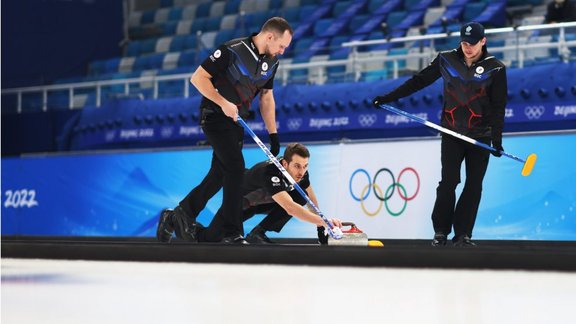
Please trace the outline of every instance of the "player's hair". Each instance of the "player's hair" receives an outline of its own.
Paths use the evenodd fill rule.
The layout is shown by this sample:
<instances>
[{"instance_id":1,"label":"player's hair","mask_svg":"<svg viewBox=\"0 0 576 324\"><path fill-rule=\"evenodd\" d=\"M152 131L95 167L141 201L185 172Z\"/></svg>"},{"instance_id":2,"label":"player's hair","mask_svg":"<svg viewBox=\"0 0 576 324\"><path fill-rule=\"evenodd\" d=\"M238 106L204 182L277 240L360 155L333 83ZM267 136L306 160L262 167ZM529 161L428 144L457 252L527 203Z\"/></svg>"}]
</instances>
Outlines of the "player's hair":
<instances>
[{"instance_id":1,"label":"player's hair","mask_svg":"<svg viewBox=\"0 0 576 324\"><path fill-rule=\"evenodd\" d=\"M302 144L298 143L291 143L286 146L283 157L285 161L289 163L291 162L294 155L296 155L300 156L304 158L308 158L310 157L310 153L308 149Z\"/></svg>"},{"instance_id":2,"label":"player's hair","mask_svg":"<svg viewBox=\"0 0 576 324\"><path fill-rule=\"evenodd\" d=\"M284 18L280 17L272 17L266 21L262 27L261 31L264 32L270 31L275 33L276 34L283 35L286 30L288 30L289 34L292 36L294 32L292 28L289 24Z\"/></svg>"}]
</instances>

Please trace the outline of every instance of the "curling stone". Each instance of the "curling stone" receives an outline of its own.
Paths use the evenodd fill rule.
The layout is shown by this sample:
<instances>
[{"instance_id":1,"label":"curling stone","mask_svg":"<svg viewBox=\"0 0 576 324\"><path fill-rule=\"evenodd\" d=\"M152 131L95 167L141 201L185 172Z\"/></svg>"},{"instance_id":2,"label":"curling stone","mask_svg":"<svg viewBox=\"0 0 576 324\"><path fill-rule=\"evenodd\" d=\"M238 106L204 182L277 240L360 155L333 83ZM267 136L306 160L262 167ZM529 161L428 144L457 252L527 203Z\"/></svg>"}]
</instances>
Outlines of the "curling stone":
<instances>
[{"instance_id":1,"label":"curling stone","mask_svg":"<svg viewBox=\"0 0 576 324\"><path fill-rule=\"evenodd\" d=\"M343 236L341 239L337 240L330 237L328 239L328 245L335 246L368 246L368 237L365 233L358 229L354 223L350 222L342 222L343 227L342 230ZM351 227L348 229L344 231L344 227Z\"/></svg>"}]
</instances>

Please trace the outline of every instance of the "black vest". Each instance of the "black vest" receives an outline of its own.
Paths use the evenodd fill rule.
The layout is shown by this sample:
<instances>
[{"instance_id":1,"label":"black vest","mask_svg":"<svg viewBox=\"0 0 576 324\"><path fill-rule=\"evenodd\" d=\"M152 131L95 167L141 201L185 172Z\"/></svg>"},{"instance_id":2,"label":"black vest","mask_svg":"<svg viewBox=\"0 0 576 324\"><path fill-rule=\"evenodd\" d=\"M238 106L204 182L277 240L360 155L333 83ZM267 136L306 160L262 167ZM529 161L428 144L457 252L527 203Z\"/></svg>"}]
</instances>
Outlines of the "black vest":
<instances>
[{"instance_id":1,"label":"black vest","mask_svg":"<svg viewBox=\"0 0 576 324\"><path fill-rule=\"evenodd\" d=\"M490 97L491 88L495 74L505 67L501 62L492 56L485 56L468 68L456 49L452 51L442 52L438 55L440 72L444 81L444 88L443 92L444 102L442 121L443 126L469 136L476 137L490 136L489 122L494 112L490 101L496 99Z\"/></svg>"},{"instance_id":2,"label":"black vest","mask_svg":"<svg viewBox=\"0 0 576 324\"><path fill-rule=\"evenodd\" d=\"M265 55L259 55L257 49L251 39L251 36L246 38L236 39L229 41L224 44L225 48L229 53L229 59L227 63L226 73L214 75L212 79L213 85L224 98L238 106L240 116L246 119L253 99L259 92L270 80L274 78L279 61L277 57ZM215 104L204 98L204 103L214 107Z\"/></svg>"}]
</instances>

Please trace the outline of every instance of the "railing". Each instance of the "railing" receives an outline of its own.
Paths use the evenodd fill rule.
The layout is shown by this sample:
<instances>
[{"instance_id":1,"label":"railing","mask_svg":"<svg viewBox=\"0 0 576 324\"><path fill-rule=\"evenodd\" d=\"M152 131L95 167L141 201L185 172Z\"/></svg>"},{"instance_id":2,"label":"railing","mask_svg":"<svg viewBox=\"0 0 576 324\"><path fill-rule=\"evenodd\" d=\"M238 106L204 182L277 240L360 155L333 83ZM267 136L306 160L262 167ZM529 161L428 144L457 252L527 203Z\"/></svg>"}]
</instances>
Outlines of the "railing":
<instances>
[{"instance_id":1,"label":"railing","mask_svg":"<svg viewBox=\"0 0 576 324\"><path fill-rule=\"evenodd\" d=\"M126 96L130 96L130 86L133 84L152 83L153 97L151 98L158 99L158 83L165 81L170 81L181 80L183 83L184 97L188 98L190 94L190 86L189 82L190 74L173 74L175 75L157 76L143 76L138 78L134 78L113 80L106 80L55 85L29 87L6 89L2 89L2 95L15 94L17 97L17 110L20 114L22 110L22 97L24 93L42 93L42 110L46 112L47 106L48 92L55 91L68 90L69 108L71 109L79 107L74 107L74 99L76 89L87 89L85 88L95 89L96 106L99 107L102 102L102 88L108 86L123 85L124 89L122 94Z\"/></svg>"},{"instance_id":2,"label":"railing","mask_svg":"<svg viewBox=\"0 0 576 324\"><path fill-rule=\"evenodd\" d=\"M514 33L517 43L515 46L491 47L490 50L491 53L501 53L515 49L517 53L518 67L523 67L525 51L530 49L541 48L557 48L562 58L566 63L570 58L570 51L569 47L576 45L576 40L570 41L566 41L566 28L576 27L576 22L561 23L537 25L510 27L487 29L484 33L489 34ZM361 46L376 45L390 43L423 41L430 40L429 48L434 49L434 40L449 37L459 37L459 32L447 32L445 33L426 35L402 37L389 39L347 42L342 44L343 47L351 47L353 53L357 53L357 48ZM558 42L528 44L519 44L518 40L522 32L526 32L540 30L549 30L551 29L558 29Z\"/></svg>"},{"instance_id":3,"label":"railing","mask_svg":"<svg viewBox=\"0 0 576 324\"><path fill-rule=\"evenodd\" d=\"M352 48L352 52L347 59L309 62L305 63L281 64L277 74L284 86L290 82L290 70L307 69L314 72L307 74L308 83L322 84L327 80L326 67L343 66L348 68L346 73L352 76L350 81L359 81L363 72L370 71L369 63L381 62L393 62L393 78L397 78L399 74L398 62L409 59L417 59L428 62L436 55L434 40L450 37L459 37L459 32L445 33L377 40L345 42L342 46ZM114 80L109 80L31 87L2 89L2 95L17 95L17 112L22 112L22 98L24 94L35 93L42 93L42 110L46 111L48 107L48 92L68 90L68 109L79 108L74 105L74 98L78 89L95 89L95 103L98 107L103 103L102 92L103 87L123 85L123 95L129 96L131 85L138 84L151 84L152 93L151 98L155 99L159 98L159 83L169 81L182 81L183 87L183 97L188 98L190 94L189 74L179 74L175 75L155 76L145 76L137 78ZM518 41L522 33L540 30L558 29L558 42L522 44L517 41L514 46L490 47L490 53L502 53L512 51L516 52L516 60L519 67L524 67L526 52L533 49L557 49L563 61L569 61L571 53L569 47L576 46L576 40L566 41L566 28L576 27L576 22L554 24L499 28L486 30L486 34L513 33ZM411 53L399 55L387 55L386 50L372 53L360 53L357 47L390 43L404 43L430 40L430 44L419 53Z\"/></svg>"}]
</instances>

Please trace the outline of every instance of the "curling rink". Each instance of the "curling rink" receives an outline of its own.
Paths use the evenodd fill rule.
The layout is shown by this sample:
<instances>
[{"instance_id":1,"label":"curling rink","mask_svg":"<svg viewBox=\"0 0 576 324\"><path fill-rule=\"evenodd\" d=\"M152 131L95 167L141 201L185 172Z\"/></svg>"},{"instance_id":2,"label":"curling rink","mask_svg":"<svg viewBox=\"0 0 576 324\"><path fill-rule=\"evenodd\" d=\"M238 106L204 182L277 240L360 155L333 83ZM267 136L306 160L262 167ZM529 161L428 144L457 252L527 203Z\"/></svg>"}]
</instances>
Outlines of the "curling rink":
<instances>
[{"instance_id":1,"label":"curling rink","mask_svg":"<svg viewBox=\"0 0 576 324\"><path fill-rule=\"evenodd\" d=\"M1 323L5 324L20 323L309 323L513 323L574 323L574 312L576 285L576 272L417 269L395 268L210 264L197 263L84 261L21 259L2 259Z\"/></svg>"}]
</instances>

